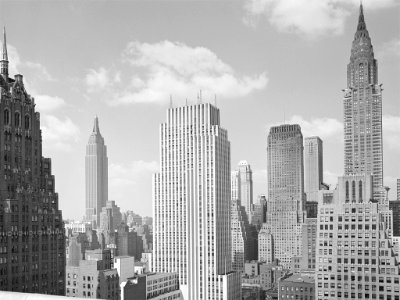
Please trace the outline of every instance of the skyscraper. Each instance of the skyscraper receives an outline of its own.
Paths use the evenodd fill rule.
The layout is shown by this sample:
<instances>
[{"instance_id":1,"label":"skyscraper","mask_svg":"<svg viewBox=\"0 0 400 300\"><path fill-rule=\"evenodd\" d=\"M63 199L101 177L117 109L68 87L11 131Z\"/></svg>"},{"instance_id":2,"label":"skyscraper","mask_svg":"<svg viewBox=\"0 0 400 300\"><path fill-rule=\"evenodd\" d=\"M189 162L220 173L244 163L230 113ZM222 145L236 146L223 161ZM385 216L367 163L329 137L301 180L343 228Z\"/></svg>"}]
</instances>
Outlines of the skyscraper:
<instances>
[{"instance_id":1,"label":"skyscraper","mask_svg":"<svg viewBox=\"0 0 400 300\"><path fill-rule=\"evenodd\" d=\"M239 186L238 193L239 199L244 207L248 217L249 221L251 216L251 207L253 203L253 188L252 171L250 166L247 161L243 160L238 163L236 171L238 172L239 182Z\"/></svg>"},{"instance_id":2,"label":"skyscraper","mask_svg":"<svg viewBox=\"0 0 400 300\"><path fill-rule=\"evenodd\" d=\"M268 164L267 168L268 176L268 190L266 228L272 234L274 251L274 258L278 259L284 267L290 268L293 257L298 257L301 253L301 230L305 215L303 156L303 137L299 125L285 125L271 127L268 137L268 144L267 148L268 156Z\"/></svg>"},{"instance_id":3,"label":"skyscraper","mask_svg":"<svg viewBox=\"0 0 400 300\"><path fill-rule=\"evenodd\" d=\"M397 200L400 201L400 178L398 179L397 180Z\"/></svg>"},{"instance_id":4,"label":"skyscraper","mask_svg":"<svg viewBox=\"0 0 400 300\"><path fill-rule=\"evenodd\" d=\"M86 147L86 157L85 161L86 173L86 220L94 222L94 228L98 227L100 223L100 214L108 199L108 167L107 148L104 143L104 139L101 135L97 116L96 115L94 122L93 130Z\"/></svg>"},{"instance_id":5,"label":"skyscraper","mask_svg":"<svg viewBox=\"0 0 400 300\"><path fill-rule=\"evenodd\" d=\"M0 156L2 160L0 172L0 290L65 295L65 232L62 220L62 214L58 207L58 195L55 191L55 179L51 171L51 159L42 157L42 139L40 125L40 114L35 111L35 102L33 97L28 94L25 88L22 74L15 75L14 79L9 78L6 36L4 29L2 57L0 61L0 145Z\"/></svg>"},{"instance_id":6,"label":"skyscraper","mask_svg":"<svg viewBox=\"0 0 400 300\"><path fill-rule=\"evenodd\" d=\"M304 184L304 190L307 197L307 201L312 201L316 202L318 199L318 192L320 189L323 182L323 145L322 140L318 137L308 137L304 139L304 175L305 179Z\"/></svg>"},{"instance_id":7,"label":"skyscraper","mask_svg":"<svg viewBox=\"0 0 400 300\"><path fill-rule=\"evenodd\" d=\"M226 130L221 128L219 109L209 104L201 103L196 105L192 105L168 109L166 122L160 126L160 173L155 174L153 185L154 247L153 272L177 272L184 299L190 300L205 299L240 299L240 274L231 271L230 190L230 145Z\"/></svg>"},{"instance_id":8,"label":"skyscraper","mask_svg":"<svg viewBox=\"0 0 400 300\"><path fill-rule=\"evenodd\" d=\"M363 7L361 4L358 23L352 46L349 64L347 66L347 87L344 92L344 163L345 175L358 174L373 174L374 198L383 204L387 204L385 197L385 191L383 187L383 161L382 138L382 91L381 84L378 84L378 67L377 62L374 56L373 48L364 18Z\"/></svg>"}]
</instances>

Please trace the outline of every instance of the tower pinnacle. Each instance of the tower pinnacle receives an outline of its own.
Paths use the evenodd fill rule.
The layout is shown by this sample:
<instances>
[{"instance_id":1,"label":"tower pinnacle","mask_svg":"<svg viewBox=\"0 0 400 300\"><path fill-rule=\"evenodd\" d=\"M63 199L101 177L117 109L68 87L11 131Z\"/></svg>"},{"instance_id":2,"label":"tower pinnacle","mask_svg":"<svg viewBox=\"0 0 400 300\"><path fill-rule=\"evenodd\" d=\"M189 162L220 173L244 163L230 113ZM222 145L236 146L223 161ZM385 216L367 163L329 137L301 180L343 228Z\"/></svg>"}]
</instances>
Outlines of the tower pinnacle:
<instances>
[{"instance_id":1,"label":"tower pinnacle","mask_svg":"<svg viewBox=\"0 0 400 300\"><path fill-rule=\"evenodd\" d=\"M100 131L99 129L98 118L96 114L94 121L94 125L93 130L94 133L99 133Z\"/></svg>"},{"instance_id":2,"label":"tower pinnacle","mask_svg":"<svg viewBox=\"0 0 400 300\"><path fill-rule=\"evenodd\" d=\"M0 62L0 71L1 75L9 76L8 75L8 55L7 50L6 35L6 31L4 26L3 29L3 39L2 56Z\"/></svg>"},{"instance_id":3,"label":"tower pinnacle","mask_svg":"<svg viewBox=\"0 0 400 300\"><path fill-rule=\"evenodd\" d=\"M363 5L361 1L360 3L359 18L358 22L357 31L359 31L366 30L366 26L364 18L363 7Z\"/></svg>"}]
</instances>

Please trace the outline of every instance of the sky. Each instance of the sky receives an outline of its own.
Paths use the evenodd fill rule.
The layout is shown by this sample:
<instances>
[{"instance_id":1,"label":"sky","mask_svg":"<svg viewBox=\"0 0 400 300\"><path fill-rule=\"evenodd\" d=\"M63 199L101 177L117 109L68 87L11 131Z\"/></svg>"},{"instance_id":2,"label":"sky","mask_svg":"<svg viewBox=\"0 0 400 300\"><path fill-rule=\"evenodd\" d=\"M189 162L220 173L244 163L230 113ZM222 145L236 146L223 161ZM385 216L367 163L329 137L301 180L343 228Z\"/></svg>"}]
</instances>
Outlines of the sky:
<instances>
[{"instance_id":1,"label":"sky","mask_svg":"<svg viewBox=\"0 0 400 300\"><path fill-rule=\"evenodd\" d=\"M93 126L94 116L98 115L102 134L108 148L109 170L109 199L116 201L123 211L131 210L142 215L152 216L151 175L159 169L159 127L165 120L171 97L173 106L196 102L201 89L203 101L216 102L221 114L221 126L227 129L231 145L232 171L240 160L247 160L252 167L255 196L267 193L267 137L270 126L286 123L300 124L304 137L319 135L324 143L324 181L335 187L338 176L343 175L343 100L342 89L346 87L346 71L358 18L359 0L320 0L166 1L0 1L0 25L6 26L11 75L22 73L27 90L34 98L41 117L44 156L51 157L60 206L64 218L80 220L85 212L85 148ZM391 188L390 199L395 198L395 179L400 177L400 6L397 0L363 0L364 12L379 68L379 80L383 87L384 183Z\"/></svg>"}]
</instances>

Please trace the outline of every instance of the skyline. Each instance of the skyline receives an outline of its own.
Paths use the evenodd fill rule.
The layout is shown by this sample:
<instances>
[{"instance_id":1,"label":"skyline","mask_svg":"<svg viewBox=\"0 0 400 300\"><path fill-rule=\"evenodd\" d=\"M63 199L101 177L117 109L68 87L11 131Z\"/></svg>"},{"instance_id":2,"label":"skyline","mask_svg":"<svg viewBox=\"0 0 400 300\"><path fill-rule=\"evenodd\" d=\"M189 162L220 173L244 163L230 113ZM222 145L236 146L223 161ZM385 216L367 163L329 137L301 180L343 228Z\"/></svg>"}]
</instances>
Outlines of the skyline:
<instances>
[{"instance_id":1,"label":"skyline","mask_svg":"<svg viewBox=\"0 0 400 300\"><path fill-rule=\"evenodd\" d=\"M18 17L13 10L21 4L1 3L0 22L6 23L10 62L10 77L14 76L16 69L22 73L29 93L35 98L43 127L43 153L51 158L64 218L81 218L84 214L85 193L84 184L84 161L85 145L90 134L93 116L98 114L102 127L103 137L107 140L110 172L110 197L124 210L131 209L140 214L151 215L151 174L158 171L158 125L164 119L170 93L176 106L183 104L187 96L190 103L196 103L196 93L203 89L204 97L214 102L214 93L201 87L210 83L210 78L219 83L217 98L223 124L228 131L232 149L232 171L240 160L247 160L254 171L254 194L267 193L266 152L267 134L270 126L283 123L284 114L289 124L300 123L304 138L313 135L320 136L324 143L324 176L329 184L335 184L337 177L343 175L343 158L342 91L346 83L345 72L350 54L350 45L356 29L358 10L356 5L350 5L345 22L343 35L328 28L329 36L297 24L297 33L282 33L280 25L266 25L268 16L249 26L242 21L246 13L242 5L226 2L211 5L200 1L187 4L180 2L168 2L173 8L159 2L146 4L142 2L129 3L117 2L115 6L103 3L87 2L81 4L68 2L35 7L37 13L51 16L29 26L20 25L31 20L25 13ZM384 176L393 178L383 183L392 187L391 199L395 198L395 179L400 176L396 151L400 144L400 114L399 100L400 90L398 85L400 57L394 51L400 48L399 20L395 18L400 11L393 1L382 1L384 8L370 8L369 1L365 1L365 17L379 64L379 83L383 83L383 104ZM95 24L107 27L98 20L99 16L94 13L84 18L89 9L110 11L111 19L119 29L128 30L122 24L127 14L118 15L122 21L112 18L113 10L123 11L125 6L135 7L133 14L158 14L150 9L162 5L167 15L180 16L168 25L169 18L161 15L152 26L142 17L135 21L144 27L132 27L130 34L109 29L113 34L105 34L109 40L99 39L97 30L93 30L91 42L95 51L82 50L79 57L74 49L62 42L62 33L68 32L73 42L79 42L79 35L73 36L80 28L86 35ZM67 6L67 15L92 26L81 27L70 20L70 29L55 34L53 43L42 43L50 29L46 24L58 16L56 29L62 29L64 18L56 14L63 12L62 6ZM135 91L143 91L147 87L160 87L161 96L148 95L150 103L144 103L138 95L128 94L133 90L123 90L129 76ZM72 54L70 64L65 64L59 50L66 46L65 53ZM25 36L35 36L38 40L33 47L24 45ZM158 86L161 79L167 78L172 90L169 94L165 86ZM117 103L114 99L140 99L134 103ZM167 61L173 53L178 53L183 60ZM225 22L219 22L225 8L229 8ZM183 26L192 17L196 21L189 24L193 32ZM208 37L198 33L209 33L213 25L217 31ZM389 54L388 42L397 45ZM109 103L100 97L106 97L117 96ZM283 73L280 61L288 61ZM200 11L197 16L190 8L197 7ZM234 34L243 39L243 43L237 43ZM206 22L199 17L208 11ZM102 51L100 45L104 42L108 48ZM27 13L31 4L23 3ZM222 36L226 40L223 46L219 40ZM53 126L63 124L58 132ZM269 39L275 41L277 45L269 45ZM190 14L182 17L182 10ZM132 76L133 71L138 71L138 76ZM290 72L286 72L288 66L293 66ZM154 116L150 121L148 116L151 112ZM71 215L79 209L80 215ZM159 79L154 83L147 78ZM123 97L125 92L133 98ZM284 49L283 44L294 50ZM202 58L194 62L194 56ZM74 172L63 172L72 168ZM5 18L4 11L10 12ZM84 67L76 67L83 62ZM44 32L38 30L41 25Z\"/></svg>"}]
</instances>

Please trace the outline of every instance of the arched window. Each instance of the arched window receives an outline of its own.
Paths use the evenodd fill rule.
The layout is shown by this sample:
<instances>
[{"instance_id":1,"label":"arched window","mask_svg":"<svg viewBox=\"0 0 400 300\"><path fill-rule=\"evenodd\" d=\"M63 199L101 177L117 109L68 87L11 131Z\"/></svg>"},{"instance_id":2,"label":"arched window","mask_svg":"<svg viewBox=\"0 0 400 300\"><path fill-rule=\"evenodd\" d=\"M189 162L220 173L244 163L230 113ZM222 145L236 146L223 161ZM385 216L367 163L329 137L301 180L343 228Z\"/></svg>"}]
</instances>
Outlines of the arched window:
<instances>
[{"instance_id":1,"label":"arched window","mask_svg":"<svg viewBox=\"0 0 400 300\"><path fill-rule=\"evenodd\" d=\"M346 181L346 201L349 201L349 183L350 182Z\"/></svg>"},{"instance_id":2,"label":"arched window","mask_svg":"<svg viewBox=\"0 0 400 300\"><path fill-rule=\"evenodd\" d=\"M362 186L362 182L360 179L359 184L359 202L362 202L363 197Z\"/></svg>"},{"instance_id":3,"label":"arched window","mask_svg":"<svg viewBox=\"0 0 400 300\"><path fill-rule=\"evenodd\" d=\"M16 127L20 127L21 123L20 117L20 113L19 112L15 112L15 119L14 117L15 125Z\"/></svg>"},{"instance_id":4,"label":"arched window","mask_svg":"<svg viewBox=\"0 0 400 300\"><path fill-rule=\"evenodd\" d=\"M9 125L10 123L10 114L8 109L5 109L4 112L4 125Z\"/></svg>"},{"instance_id":5,"label":"arched window","mask_svg":"<svg viewBox=\"0 0 400 300\"><path fill-rule=\"evenodd\" d=\"M356 186L355 181L352 181L352 201L355 201L356 197Z\"/></svg>"},{"instance_id":6,"label":"arched window","mask_svg":"<svg viewBox=\"0 0 400 300\"><path fill-rule=\"evenodd\" d=\"M26 130L30 129L30 119L29 115L25 115L25 128Z\"/></svg>"}]
</instances>

